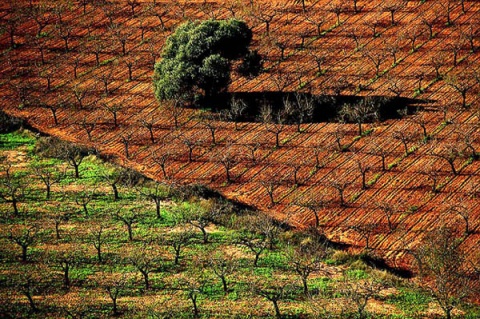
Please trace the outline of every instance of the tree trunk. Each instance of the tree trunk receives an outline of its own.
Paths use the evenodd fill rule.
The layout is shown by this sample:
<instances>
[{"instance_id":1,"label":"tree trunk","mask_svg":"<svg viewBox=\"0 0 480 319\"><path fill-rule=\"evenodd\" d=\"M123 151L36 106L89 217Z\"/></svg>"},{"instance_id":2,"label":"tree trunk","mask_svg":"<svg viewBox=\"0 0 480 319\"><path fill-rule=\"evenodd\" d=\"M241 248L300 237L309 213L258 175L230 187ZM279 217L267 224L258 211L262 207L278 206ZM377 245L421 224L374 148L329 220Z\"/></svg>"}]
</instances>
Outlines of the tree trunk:
<instances>
[{"instance_id":1,"label":"tree trunk","mask_svg":"<svg viewBox=\"0 0 480 319\"><path fill-rule=\"evenodd\" d=\"M226 173L226 177L227 183L230 183L231 182L230 171L228 167L225 167Z\"/></svg>"},{"instance_id":2,"label":"tree trunk","mask_svg":"<svg viewBox=\"0 0 480 319\"><path fill-rule=\"evenodd\" d=\"M130 65L128 68L128 81L132 81L132 68ZM142 31L142 42L143 40L143 29Z\"/></svg>"},{"instance_id":3,"label":"tree trunk","mask_svg":"<svg viewBox=\"0 0 480 319\"><path fill-rule=\"evenodd\" d=\"M155 143L155 137L154 139L153 129L151 128L149 128L150 138L152 144Z\"/></svg>"},{"instance_id":4,"label":"tree trunk","mask_svg":"<svg viewBox=\"0 0 480 319\"><path fill-rule=\"evenodd\" d=\"M100 263L102 263L103 259L102 261L101 249L100 245L97 249L96 247L97 251L97 255L98 261Z\"/></svg>"},{"instance_id":5,"label":"tree trunk","mask_svg":"<svg viewBox=\"0 0 480 319\"><path fill-rule=\"evenodd\" d=\"M255 252L254 266L257 267L260 254L262 253L260 252Z\"/></svg>"},{"instance_id":6,"label":"tree trunk","mask_svg":"<svg viewBox=\"0 0 480 319\"><path fill-rule=\"evenodd\" d=\"M318 228L320 224L320 220L319 217L318 212L315 211L314 213L315 221L315 227L317 227Z\"/></svg>"},{"instance_id":7,"label":"tree trunk","mask_svg":"<svg viewBox=\"0 0 480 319\"><path fill-rule=\"evenodd\" d=\"M455 167L454 161L453 160L449 160L448 163L450 164L452 171L455 176L459 174L458 173Z\"/></svg>"},{"instance_id":8,"label":"tree trunk","mask_svg":"<svg viewBox=\"0 0 480 319\"><path fill-rule=\"evenodd\" d=\"M196 296L194 295L193 294L190 298L192 302L193 306L194 318L198 318L199 317L199 313L196 300Z\"/></svg>"},{"instance_id":9,"label":"tree trunk","mask_svg":"<svg viewBox=\"0 0 480 319\"><path fill-rule=\"evenodd\" d=\"M179 261L180 253L180 249L175 249L175 253L174 264L177 265L178 265Z\"/></svg>"},{"instance_id":10,"label":"tree trunk","mask_svg":"<svg viewBox=\"0 0 480 319\"><path fill-rule=\"evenodd\" d=\"M225 276L222 276L220 277L222 282L223 288L224 293L227 294L228 292L228 287L227 282Z\"/></svg>"},{"instance_id":11,"label":"tree trunk","mask_svg":"<svg viewBox=\"0 0 480 319\"><path fill-rule=\"evenodd\" d=\"M30 292L26 292L25 294L29 302L31 309L33 312L37 312L38 310L38 309L35 304L31 294Z\"/></svg>"},{"instance_id":12,"label":"tree trunk","mask_svg":"<svg viewBox=\"0 0 480 319\"><path fill-rule=\"evenodd\" d=\"M114 184L111 184L114 194L114 199L115 201L119 200L119 196L118 189L116 185L116 183L112 183Z\"/></svg>"},{"instance_id":13,"label":"tree trunk","mask_svg":"<svg viewBox=\"0 0 480 319\"><path fill-rule=\"evenodd\" d=\"M307 279L304 275L302 278L303 289L304 295L308 296L306 295L308 295L308 290Z\"/></svg>"},{"instance_id":14,"label":"tree trunk","mask_svg":"<svg viewBox=\"0 0 480 319\"><path fill-rule=\"evenodd\" d=\"M467 93L466 91L462 91L461 93L462 97L462 108L464 108L465 110L466 106L466 93Z\"/></svg>"},{"instance_id":15,"label":"tree trunk","mask_svg":"<svg viewBox=\"0 0 480 319\"><path fill-rule=\"evenodd\" d=\"M128 235L128 237L129 241L133 241L132 226L132 224L130 223L125 223L127 227Z\"/></svg>"},{"instance_id":16,"label":"tree trunk","mask_svg":"<svg viewBox=\"0 0 480 319\"><path fill-rule=\"evenodd\" d=\"M344 197L343 190L339 190L340 201L340 205L343 206L345 206L345 202Z\"/></svg>"},{"instance_id":17,"label":"tree trunk","mask_svg":"<svg viewBox=\"0 0 480 319\"><path fill-rule=\"evenodd\" d=\"M204 227L200 228L201 231L203 236L203 243L206 244L208 243L208 234L205 229Z\"/></svg>"},{"instance_id":18,"label":"tree trunk","mask_svg":"<svg viewBox=\"0 0 480 319\"><path fill-rule=\"evenodd\" d=\"M14 212L14 215L17 216L19 215L18 205L17 204L17 200L15 196L12 196L12 204Z\"/></svg>"},{"instance_id":19,"label":"tree trunk","mask_svg":"<svg viewBox=\"0 0 480 319\"><path fill-rule=\"evenodd\" d=\"M79 164L73 163L73 165L75 173L75 178L79 178Z\"/></svg>"},{"instance_id":20,"label":"tree trunk","mask_svg":"<svg viewBox=\"0 0 480 319\"><path fill-rule=\"evenodd\" d=\"M156 199L155 201L156 211L156 215L157 219L162 219L161 212L161 204L160 200Z\"/></svg>"},{"instance_id":21,"label":"tree trunk","mask_svg":"<svg viewBox=\"0 0 480 319\"><path fill-rule=\"evenodd\" d=\"M403 142L404 147L405 151L405 156L408 156L409 152L408 154L408 146L406 142Z\"/></svg>"},{"instance_id":22,"label":"tree trunk","mask_svg":"<svg viewBox=\"0 0 480 319\"><path fill-rule=\"evenodd\" d=\"M59 240L61 239L59 231L59 227L60 223L59 221L55 221L55 227L56 239Z\"/></svg>"},{"instance_id":23,"label":"tree trunk","mask_svg":"<svg viewBox=\"0 0 480 319\"><path fill-rule=\"evenodd\" d=\"M216 143L215 134L215 130L211 129L211 133L212 143L214 146Z\"/></svg>"},{"instance_id":24,"label":"tree trunk","mask_svg":"<svg viewBox=\"0 0 480 319\"><path fill-rule=\"evenodd\" d=\"M278 306L278 301L276 299L272 299L274 300L271 300L274 306L275 312L275 316L277 319L281 319L282 317L280 310Z\"/></svg>"},{"instance_id":25,"label":"tree trunk","mask_svg":"<svg viewBox=\"0 0 480 319\"><path fill-rule=\"evenodd\" d=\"M164 162L162 165L161 163L161 169L164 176L164 178L168 178L167 177L166 171L165 164Z\"/></svg>"},{"instance_id":26,"label":"tree trunk","mask_svg":"<svg viewBox=\"0 0 480 319\"><path fill-rule=\"evenodd\" d=\"M451 319L451 309L445 309L445 313L446 319Z\"/></svg>"},{"instance_id":27,"label":"tree trunk","mask_svg":"<svg viewBox=\"0 0 480 319\"><path fill-rule=\"evenodd\" d=\"M56 113L57 112L56 109L52 108L51 110L53 117L55 125L58 125L58 121Z\"/></svg>"},{"instance_id":28,"label":"tree trunk","mask_svg":"<svg viewBox=\"0 0 480 319\"><path fill-rule=\"evenodd\" d=\"M70 286L70 282L69 273L70 268L68 264L66 264L66 266L64 268L64 286L67 290Z\"/></svg>"},{"instance_id":29,"label":"tree trunk","mask_svg":"<svg viewBox=\"0 0 480 319\"><path fill-rule=\"evenodd\" d=\"M113 314L116 315L118 314L117 303L117 298L115 297L110 298L112 299L113 307Z\"/></svg>"},{"instance_id":30,"label":"tree trunk","mask_svg":"<svg viewBox=\"0 0 480 319\"><path fill-rule=\"evenodd\" d=\"M144 271L141 271L142 274L144 278L145 288L147 290L149 290L150 286L149 281L149 276L148 272Z\"/></svg>"},{"instance_id":31,"label":"tree trunk","mask_svg":"<svg viewBox=\"0 0 480 319\"><path fill-rule=\"evenodd\" d=\"M22 261L25 262L27 261L27 250L28 246L24 245L21 246L22 250Z\"/></svg>"},{"instance_id":32,"label":"tree trunk","mask_svg":"<svg viewBox=\"0 0 480 319\"><path fill-rule=\"evenodd\" d=\"M193 150L193 148L190 148L189 151L189 162L192 162L193 160L192 156Z\"/></svg>"}]
</instances>

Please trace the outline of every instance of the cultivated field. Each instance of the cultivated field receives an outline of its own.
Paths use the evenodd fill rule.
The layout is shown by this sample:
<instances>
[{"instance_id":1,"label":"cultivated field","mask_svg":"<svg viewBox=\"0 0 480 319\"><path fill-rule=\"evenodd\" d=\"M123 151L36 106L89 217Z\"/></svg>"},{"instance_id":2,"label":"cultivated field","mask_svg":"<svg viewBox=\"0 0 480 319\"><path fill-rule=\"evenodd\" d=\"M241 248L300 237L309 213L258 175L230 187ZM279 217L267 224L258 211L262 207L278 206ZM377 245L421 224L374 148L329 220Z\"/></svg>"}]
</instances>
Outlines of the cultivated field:
<instances>
[{"instance_id":1,"label":"cultivated field","mask_svg":"<svg viewBox=\"0 0 480 319\"><path fill-rule=\"evenodd\" d=\"M479 173L479 51L480 2L474 1L321 1L295 5L290 1L156 1L111 1L104 5L89 1L41 3L29 9L29 1L4 1L1 9L3 32L1 39L2 111L28 120L28 124L42 132L97 149L101 153L114 156L117 162L158 180L176 184L202 184L217 190L227 198L246 204L299 228L318 227L332 240L352 245L353 249L372 249L395 266L404 266L406 254L427 232L443 225L452 226L463 242L461 246L472 258L479 254ZM233 17L245 20L254 31L254 47L265 57L263 74L251 80L234 76L229 91L233 93L274 91L282 93L296 91L328 96L338 101L350 95L412 98L410 109L418 108L417 112L400 118L360 124L363 131L359 135L358 124L329 121L314 123L288 124L225 121L206 115L208 110L180 108L174 103L158 103L152 93L153 66L165 40L177 25L188 19L223 19Z\"/></svg>"}]
</instances>

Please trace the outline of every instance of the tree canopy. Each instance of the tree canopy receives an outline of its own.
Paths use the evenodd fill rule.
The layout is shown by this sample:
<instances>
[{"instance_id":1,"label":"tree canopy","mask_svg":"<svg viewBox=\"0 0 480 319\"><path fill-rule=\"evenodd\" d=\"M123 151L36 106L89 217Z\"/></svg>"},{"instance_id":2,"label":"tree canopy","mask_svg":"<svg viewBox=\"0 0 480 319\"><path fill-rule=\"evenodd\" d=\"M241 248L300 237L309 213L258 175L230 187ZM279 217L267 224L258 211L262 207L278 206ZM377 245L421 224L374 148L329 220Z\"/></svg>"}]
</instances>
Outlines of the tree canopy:
<instances>
[{"instance_id":1,"label":"tree canopy","mask_svg":"<svg viewBox=\"0 0 480 319\"><path fill-rule=\"evenodd\" d=\"M156 64L153 81L156 99L161 100L178 98L186 100L191 100L197 96L211 97L225 90L230 82L230 74L232 61L252 55L248 48L252 38L252 32L244 22L234 19L229 20L209 20L201 22L187 22L179 26L176 30L167 40L161 55L161 61Z\"/></svg>"}]
</instances>

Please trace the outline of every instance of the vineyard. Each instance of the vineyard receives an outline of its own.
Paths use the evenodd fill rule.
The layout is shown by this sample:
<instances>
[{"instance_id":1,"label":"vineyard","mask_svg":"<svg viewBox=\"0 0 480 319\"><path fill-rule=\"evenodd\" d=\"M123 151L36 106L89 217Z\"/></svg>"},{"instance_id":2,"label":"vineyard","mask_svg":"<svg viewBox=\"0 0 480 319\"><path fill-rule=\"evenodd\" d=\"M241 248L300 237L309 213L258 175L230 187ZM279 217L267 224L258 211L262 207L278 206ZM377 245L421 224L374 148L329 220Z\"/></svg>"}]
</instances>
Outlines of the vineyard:
<instances>
[{"instance_id":1,"label":"vineyard","mask_svg":"<svg viewBox=\"0 0 480 319\"><path fill-rule=\"evenodd\" d=\"M216 190L229 199L245 204L298 228L317 227L331 240L349 245L354 250L373 250L395 267L405 266L407 253L431 230L446 225L454 228L463 241L461 248L473 257L480 253L479 157L480 137L480 3L476 1L402 1L398 0L358 1L235 1L54 1L11 1L1 3L1 110L21 118L40 132L94 148L123 166L132 168L151 178L170 184L202 184ZM295 124L228 121L207 109L182 108L175 101L160 103L154 98L152 86L153 70L166 39L178 25L187 20L226 19L233 17L246 21L253 31L253 46L264 58L264 70L258 77L248 78L234 75L228 91L231 95L299 92L323 96L337 101L350 96L396 98L410 104L397 106L414 110L400 116L370 123L333 121L320 122L306 121Z\"/></svg>"}]
</instances>

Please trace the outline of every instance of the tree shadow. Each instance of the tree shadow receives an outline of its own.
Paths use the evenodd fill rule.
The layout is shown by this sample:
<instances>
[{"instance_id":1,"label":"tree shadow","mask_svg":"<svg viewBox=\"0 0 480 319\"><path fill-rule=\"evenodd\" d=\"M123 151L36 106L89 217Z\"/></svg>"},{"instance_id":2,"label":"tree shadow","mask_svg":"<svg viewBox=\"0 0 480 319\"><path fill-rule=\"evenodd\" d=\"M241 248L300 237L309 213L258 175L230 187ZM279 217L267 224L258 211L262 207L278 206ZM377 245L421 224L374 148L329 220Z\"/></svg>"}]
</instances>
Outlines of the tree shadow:
<instances>
[{"instance_id":1,"label":"tree shadow","mask_svg":"<svg viewBox=\"0 0 480 319\"><path fill-rule=\"evenodd\" d=\"M308 93L300 93L303 98L311 100L313 104L313 112L312 116L305 120L304 123L337 122L342 108L346 104L355 105L369 98L378 108L377 116L378 120L383 121L390 119L397 119L402 117L399 111L407 110L406 114L415 114L418 104L430 101L401 97L375 96L366 97L351 95L315 95ZM278 112L283 106L285 101L287 100L295 104L297 100L297 92L264 91L266 92L225 92L213 97L199 100L192 106L209 109L219 113L228 111L231 107L232 98L245 102L246 107L241 116L237 117L235 121L242 122L261 122L261 112L262 106L266 105L270 106L273 112Z\"/></svg>"}]
</instances>

